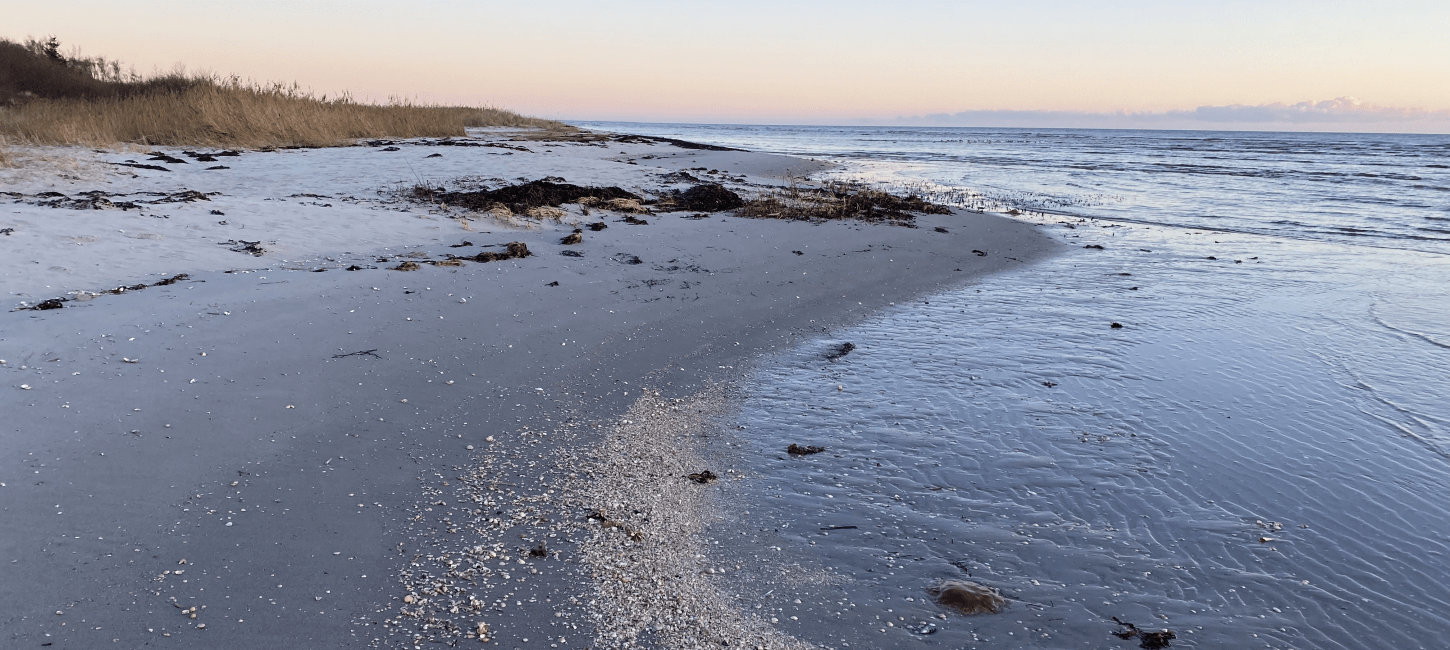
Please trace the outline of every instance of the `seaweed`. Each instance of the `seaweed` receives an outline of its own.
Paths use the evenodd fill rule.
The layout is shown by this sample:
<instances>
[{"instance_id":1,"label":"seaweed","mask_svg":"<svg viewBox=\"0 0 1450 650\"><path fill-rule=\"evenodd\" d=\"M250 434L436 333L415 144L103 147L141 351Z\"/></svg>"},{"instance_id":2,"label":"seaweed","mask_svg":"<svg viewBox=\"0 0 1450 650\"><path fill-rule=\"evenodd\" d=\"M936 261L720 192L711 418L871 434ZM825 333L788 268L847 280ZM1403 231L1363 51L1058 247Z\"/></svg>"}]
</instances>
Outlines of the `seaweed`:
<instances>
[{"instance_id":1,"label":"seaweed","mask_svg":"<svg viewBox=\"0 0 1450 650\"><path fill-rule=\"evenodd\" d=\"M565 245L576 245L582 243L582 230L576 228L568 235L561 239L560 244Z\"/></svg>"},{"instance_id":2,"label":"seaweed","mask_svg":"<svg viewBox=\"0 0 1450 650\"><path fill-rule=\"evenodd\" d=\"M556 207L566 203L576 203L585 198L593 198L597 200L628 199L638 201L642 198L618 187L588 187L545 180L539 180L504 187L496 190L483 190L467 192L440 192L430 187L420 186L414 187L412 191L414 198L439 201L452 206L473 210L491 210L495 205L502 204L517 212L527 212L529 208L545 206Z\"/></svg>"},{"instance_id":3,"label":"seaweed","mask_svg":"<svg viewBox=\"0 0 1450 650\"><path fill-rule=\"evenodd\" d=\"M522 242L511 242L506 245L506 252L501 253L495 252L482 252L470 258L462 258L482 263L512 259L520 259L528 257L533 254L528 249L526 244Z\"/></svg>"},{"instance_id":4,"label":"seaweed","mask_svg":"<svg viewBox=\"0 0 1450 650\"><path fill-rule=\"evenodd\" d=\"M807 445L808 446L803 446L793 443L786 450L789 455L810 455L820 453L827 449L823 447Z\"/></svg>"},{"instance_id":5,"label":"seaweed","mask_svg":"<svg viewBox=\"0 0 1450 650\"><path fill-rule=\"evenodd\" d=\"M816 187L802 187L794 183L762 194L744 203L736 212L736 216L819 222L834 220L854 220L910 227L915 227L915 213L936 214L950 214L950 208L929 202L918 196L899 196L853 183L834 182Z\"/></svg>"},{"instance_id":6,"label":"seaweed","mask_svg":"<svg viewBox=\"0 0 1450 650\"><path fill-rule=\"evenodd\" d=\"M706 484L717 480L718 476L710 470L707 469L700 472L691 474L687 476L688 479L697 483Z\"/></svg>"},{"instance_id":7,"label":"seaweed","mask_svg":"<svg viewBox=\"0 0 1450 650\"><path fill-rule=\"evenodd\" d=\"M670 202L679 209L700 212L714 212L738 209L746 203L739 195L719 184L711 183L697 185L683 192L676 193L670 197Z\"/></svg>"},{"instance_id":8,"label":"seaweed","mask_svg":"<svg viewBox=\"0 0 1450 650\"><path fill-rule=\"evenodd\" d=\"M852 342L845 342L834 347L825 354L826 358L830 360L835 360L845 356L857 348Z\"/></svg>"},{"instance_id":9,"label":"seaweed","mask_svg":"<svg viewBox=\"0 0 1450 650\"><path fill-rule=\"evenodd\" d=\"M230 240L219 243L219 245L230 246L229 251L248 253L257 256L261 256L265 253L265 249L261 245L261 241Z\"/></svg>"},{"instance_id":10,"label":"seaweed","mask_svg":"<svg viewBox=\"0 0 1450 650\"><path fill-rule=\"evenodd\" d=\"M1136 637L1140 639L1140 648L1147 650L1159 650L1170 647L1170 641L1176 638L1176 634L1172 630L1164 629L1160 631L1150 632L1142 630L1132 623L1123 621L1113 616L1112 621L1127 629L1112 631L1114 635L1121 639L1127 640Z\"/></svg>"}]
</instances>

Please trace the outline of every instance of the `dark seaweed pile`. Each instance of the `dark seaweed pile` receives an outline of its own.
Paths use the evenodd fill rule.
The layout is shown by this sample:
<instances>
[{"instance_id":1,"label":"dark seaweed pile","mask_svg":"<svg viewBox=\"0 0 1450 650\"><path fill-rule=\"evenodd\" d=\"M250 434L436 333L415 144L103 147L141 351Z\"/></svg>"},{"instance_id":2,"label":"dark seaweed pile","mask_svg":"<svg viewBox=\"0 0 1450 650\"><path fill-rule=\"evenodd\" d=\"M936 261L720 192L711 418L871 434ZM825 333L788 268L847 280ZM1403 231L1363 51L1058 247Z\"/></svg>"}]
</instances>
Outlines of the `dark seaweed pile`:
<instances>
[{"instance_id":1,"label":"dark seaweed pile","mask_svg":"<svg viewBox=\"0 0 1450 650\"><path fill-rule=\"evenodd\" d=\"M455 207L476 210L487 210L498 204L502 204L517 212L523 212L530 208L543 206L556 207L566 203L575 203L584 198L591 197L601 200L620 199L642 200L639 196L617 187L589 187L544 180L539 180L505 187L495 190L484 190L464 192L444 192L423 188L414 188L413 194L415 198L439 201Z\"/></svg>"}]
</instances>

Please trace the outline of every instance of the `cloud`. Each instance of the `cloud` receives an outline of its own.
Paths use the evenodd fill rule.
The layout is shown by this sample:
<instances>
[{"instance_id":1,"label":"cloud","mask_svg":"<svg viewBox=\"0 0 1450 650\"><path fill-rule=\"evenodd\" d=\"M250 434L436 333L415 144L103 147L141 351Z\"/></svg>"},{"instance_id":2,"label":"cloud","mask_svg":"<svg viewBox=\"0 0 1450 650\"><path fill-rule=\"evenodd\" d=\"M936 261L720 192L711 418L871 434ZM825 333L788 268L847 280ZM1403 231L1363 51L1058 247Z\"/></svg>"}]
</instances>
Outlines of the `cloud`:
<instances>
[{"instance_id":1,"label":"cloud","mask_svg":"<svg viewBox=\"0 0 1450 650\"><path fill-rule=\"evenodd\" d=\"M1194 109L1157 112L1137 112L1131 111L1097 112L1023 110L978 110L897 118L889 123L915 125L1048 128L1126 128L1258 130L1325 130L1423 132L1450 132L1450 111L1377 106L1364 103L1352 97L1341 97L1332 100L1246 105L1201 106Z\"/></svg>"}]
</instances>

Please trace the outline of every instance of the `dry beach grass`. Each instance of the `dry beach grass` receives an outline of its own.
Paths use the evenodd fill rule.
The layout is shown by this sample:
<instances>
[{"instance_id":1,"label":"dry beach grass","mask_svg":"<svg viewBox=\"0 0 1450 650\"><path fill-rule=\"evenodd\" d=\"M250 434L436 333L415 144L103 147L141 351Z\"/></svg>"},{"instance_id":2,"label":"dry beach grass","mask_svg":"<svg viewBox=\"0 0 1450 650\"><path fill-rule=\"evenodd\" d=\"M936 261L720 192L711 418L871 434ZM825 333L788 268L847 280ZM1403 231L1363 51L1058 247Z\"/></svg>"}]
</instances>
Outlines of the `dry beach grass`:
<instances>
[{"instance_id":1,"label":"dry beach grass","mask_svg":"<svg viewBox=\"0 0 1450 650\"><path fill-rule=\"evenodd\" d=\"M147 78L121 75L118 64L94 65L96 59L67 58L35 42L25 45L0 40L0 138L13 144L108 146L120 144L256 148L294 146L314 147L348 145L362 138L463 136L467 127L527 127L566 131L565 125L496 108L430 105L395 98L384 104L361 103L346 95L336 98L320 97L295 85L254 83L233 77L178 72Z\"/></svg>"}]
</instances>

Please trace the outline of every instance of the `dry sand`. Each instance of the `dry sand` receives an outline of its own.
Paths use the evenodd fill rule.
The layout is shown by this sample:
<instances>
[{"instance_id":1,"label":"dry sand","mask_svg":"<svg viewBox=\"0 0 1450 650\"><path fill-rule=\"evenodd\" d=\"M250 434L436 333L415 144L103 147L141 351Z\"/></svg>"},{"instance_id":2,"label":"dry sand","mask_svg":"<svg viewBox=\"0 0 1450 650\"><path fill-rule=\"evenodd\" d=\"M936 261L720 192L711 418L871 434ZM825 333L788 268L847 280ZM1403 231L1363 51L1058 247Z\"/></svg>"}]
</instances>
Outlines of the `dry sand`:
<instances>
[{"instance_id":1,"label":"dry sand","mask_svg":"<svg viewBox=\"0 0 1450 650\"><path fill-rule=\"evenodd\" d=\"M648 215L648 225L628 225L615 214L577 246L558 245L568 226L507 227L378 196L411 165L449 162L434 178L566 178L572 182L658 190L666 173L699 166L730 172L734 188L771 183L787 167L810 171L809 161L653 144L528 144L530 151L415 145L243 155L227 165L248 175L218 190L197 170L85 179L30 178L5 217L0 270L11 308L47 298L188 272L189 281L66 304L62 310L0 312L0 412L5 413L0 472L0 636L7 647L409 647L429 641L478 643L479 622L498 647L692 646L708 637L770 647L795 647L763 618L730 607L727 571L701 545L698 523L713 503L709 487L677 475L700 467L689 440L729 415L722 388L761 353L819 336L885 306L1050 254L1055 245L1031 225L985 214L922 216L919 228ZM222 191L207 203L147 204L171 211L162 219L119 211L43 207L33 199L49 184L71 196L102 181L115 192ZM237 215L289 248L255 257L217 246L210 209ZM404 252L430 259L523 240L536 255L524 259L389 271ZM161 239L118 239L139 222ZM65 237L98 237L79 246Z\"/></svg>"}]
</instances>

